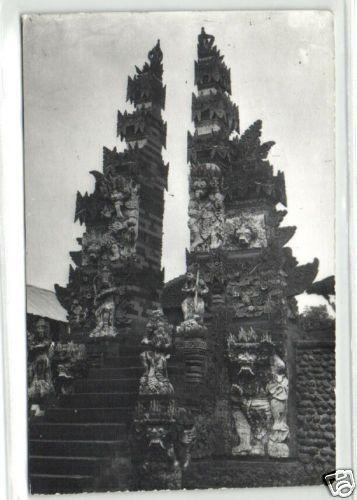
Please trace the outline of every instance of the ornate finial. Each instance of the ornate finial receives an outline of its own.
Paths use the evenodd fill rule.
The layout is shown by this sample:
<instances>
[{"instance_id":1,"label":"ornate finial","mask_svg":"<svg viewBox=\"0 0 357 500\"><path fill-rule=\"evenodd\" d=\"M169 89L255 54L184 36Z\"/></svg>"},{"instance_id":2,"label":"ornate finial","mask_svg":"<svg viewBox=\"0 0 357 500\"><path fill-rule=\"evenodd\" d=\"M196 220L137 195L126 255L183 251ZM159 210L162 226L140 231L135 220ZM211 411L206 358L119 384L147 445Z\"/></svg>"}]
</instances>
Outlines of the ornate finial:
<instances>
[{"instance_id":1,"label":"ornate finial","mask_svg":"<svg viewBox=\"0 0 357 500\"><path fill-rule=\"evenodd\" d=\"M201 27L201 32L198 36L198 56L201 57L206 57L212 55L213 46L215 39L215 37L206 33L204 27Z\"/></svg>"},{"instance_id":2,"label":"ornate finial","mask_svg":"<svg viewBox=\"0 0 357 500\"><path fill-rule=\"evenodd\" d=\"M150 59L151 66L156 65L161 63L163 56L163 54L160 47L160 40L159 38L154 48L149 51L148 55L149 61Z\"/></svg>"}]
</instances>

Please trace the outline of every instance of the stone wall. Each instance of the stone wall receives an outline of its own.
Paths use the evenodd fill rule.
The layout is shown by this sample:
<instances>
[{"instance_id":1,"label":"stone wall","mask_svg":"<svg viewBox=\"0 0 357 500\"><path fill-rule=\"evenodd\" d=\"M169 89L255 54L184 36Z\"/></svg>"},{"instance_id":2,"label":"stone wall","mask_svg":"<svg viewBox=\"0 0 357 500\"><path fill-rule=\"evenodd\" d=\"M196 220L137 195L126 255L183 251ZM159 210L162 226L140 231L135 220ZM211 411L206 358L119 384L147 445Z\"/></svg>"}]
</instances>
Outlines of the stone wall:
<instances>
[{"instance_id":1,"label":"stone wall","mask_svg":"<svg viewBox=\"0 0 357 500\"><path fill-rule=\"evenodd\" d=\"M296 360L296 418L297 422L296 435L297 453L300 461L304 464L311 481L320 484L322 475L334 469L335 465L335 355L334 344L330 342L319 343L306 341L295 344Z\"/></svg>"},{"instance_id":2,"label":"stone wall","mask_svg":"<svg viewBox=\"0 0 357 500\"><path fill-rule=\"evenodd\" d=\"M322 484L322 475L335 469L335 343L333 330L302 332L295 324L290 324L288 331L290 342L288 352L291 362L291 371L289 375L291 386L292 399L289 406L289 417L291 452L290 457L286 459L243 457L232 457L228 450L232 445L231 440L235 438L233 428L228 431L230 442L225 449L224 444L227 432L224 425L214 427L211 431L207 428L208 442L214 441L219 427L221 436L221 443L208 453L200 453L193 449L193 463L183 477L184 488L250 487L255 486L285 486ZM229 409L223 420L229 423Z\"/></svg>"}]
</instances>

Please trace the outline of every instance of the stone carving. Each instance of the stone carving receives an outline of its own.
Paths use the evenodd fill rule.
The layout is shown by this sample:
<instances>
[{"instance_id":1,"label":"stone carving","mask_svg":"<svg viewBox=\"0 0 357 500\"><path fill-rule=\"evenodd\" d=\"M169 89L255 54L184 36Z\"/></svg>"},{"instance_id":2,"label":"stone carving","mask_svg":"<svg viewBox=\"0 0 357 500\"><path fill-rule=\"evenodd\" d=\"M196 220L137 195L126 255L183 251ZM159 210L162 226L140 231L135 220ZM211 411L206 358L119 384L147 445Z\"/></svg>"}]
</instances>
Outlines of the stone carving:
<instances>
[{"instance_id":1,"label":"stone carving","mask_svg":"<svg viewBox=\"0 0 357 500\"><path fill-rule=\"evenodd\" d=\"M173 329L164 315L161 309L156 309L158 310L151 311L142 342L143 345L150 349L164 352L170 350L172 346L172 337Z\"/></svg>"},{"instance_id":2,"label":"stone carving","mask_svg":"<svg viewBox=\"0 0 357 500\"><path fill-rule=\"evenodd\" d=\"M188 466L190 461L190 449L195 437L194 422L184 409L176 407L174 396L174 389L168 377L167 370L167 363L172 347L172 340L173 328L168 322L161 310L151 311L142 343L146 350L141 355L144 372L140 380L138 401L134 420L136 441L139 454L138 472L143 487L151 489L178 489L182 487L182 470Z\"/></svg>"},{"instance_id":3,"label":"stone carving","mask_svg":"<svg viewBox=\"0 0 357 500\"><path fill-rule=\"evenodd\" d=\"M230 249L246 249L266 247L267 245L267 240L264 219L264 214L258 214L246 212L238 216L226 219L225 226L225 248Z\"/></svg>"},{"instance_id":4,"label":"stone carving","mask_svg":"<svg viewBox=\"0 0 357 500\"><path fill-rule=\"evenodd\" d=\"M170 356L169 352L172 346L172 327L164 316L161 310L156 310L151 312L151 316L147 324L146 331L142 343L147 350L141 353L141 359L144 369L144 373L140 379L139 394L143 395L147 394L164 395L170 395L174 393L173 388L168 378L167 369L167 361Z\"/></svg>"},{"instance_id":5,"label":"stone carving","mask_svg":"<svg viewBox=\"0 0 357 500\"><path fill-rule=\"evenodd\" d=\"M219 188L219 173L215 165L215 169L210 168L206 169L202 168L197 169L191 168L190 194L190 198L188 211L189 219L188 225L190 229L191 245L191 251L208 251L220 247L223 241L224 200L224 197Z\"/></svg>"},{"instance_id":6,"label":"stone carving","mask_svg":"<svg viewBox=\"0 0 357 500\"><path fill-rule=\"evenodd\" d=\"M145 370L144 375L140 378L139 394L173 394L173 388L168 378L167 369L167 361L170 356L169 354L160 353L151 351L146 351L141 354L141 360Z\"/></svg>"},{"instance_id":7,"label":"stone carving","mask_svg":"<svg viewBox=\"0 0 357 500\"><path fill-rule=\"evenodd\" d=\"M208 288L204 280L200 276L199 269L195 275L191 272L186 273L186 282L182 290L182 291L186 296L182 304L182 309L184 317L184 321L195 319L202 321L205 310L205 302L204 300L207 296L209 292Z\"/></svg>"},{"instance_id":8,"label":"stone carving","mask_svg":"<svg viewBox=\"0 0 357 500\"><path fill-rule=\"evenodd\" d=\"M92 265L96 265L97 262L101 254L102 250L103 242L101 234L97 231L93 230L89 230L83 234L82 241L82 264L85 266Z\"/></svg>"},{"instance_id":9,"label":"stone carving","mask_svg":"<svg viewBox=\"0 0 357 500\"><path fill-rule=\"evenodd\" d=\"M279 324L286 322L288 315L288 303L286 295L286 274L283 269L277 269L271 268L262 261L257 261L247 265L243 264L236 272L229 281L226 288L226 300L228 305L233 307L235 318L250 318L262 316L266 316Z\"/></svg>"},{"instance_id":10,"label":"stone carving","mask_svg":"<svg viewBox=\"0 0 357 500\"><path fill-rule=\"evenodd\" d=\"M188 424L180 420L180 412L176 411L175 418L171 421L165 420L155 423L136 423L136 429L138 446L143 452L139 464L139 475L142 487L146 489L182 489L182 472L189 466L191 457L190 451L196 437L196 433L193 421Z\"/></svg>"},{"instance_id":11,"label":"stone carving","mask_svg":"<svg viewBox=\"0 0 357 500\"><path fill-rule=\"evenodd\" d=\"M198 60L195 64L195 80L199 90L206 88L221 88L230 94L231 92L230 71L223 61L223 57L217 48L214 44L214 36L206 33L203 27L198 38Z\"/></svg>"},{"instance_id":12,"label":"stone carving","mask_svg":"<svg viewBox=\"0 0 357 500\"><path fill-rule=\"evenodd\" d=\"M182 304L182 308L184 320L177 328L178 335L183 337L183 354L185 362L185 378L188 383L203 383L206 370L206 361L208 348L206 339L207 329L203 324L203 318L205 310L205 299L210 291L205 282L200 276L199 269L196 274L188 272L186 276L186 281L182 291L186 296Z\"/></svg>"},{"instance_id":13,"label":"stone carving","mask_svg":"<svg viewBox=\"0 0 357 500\"><path fill-rule=\"evenodd\" d=\"M32 413L36 416L43 416L43 406L50 397L54 395L55 391L52 377L51 362L54 352L54 344L51 340L50 335L50 329L48 321L43 318L39 318L35 323L33 331L28 333L28 353L29 357L28 370L28 397Z\"/></svg>"},{"instance_id":14,"label":"stone carving","mask_svg":"<svg viewBox=\"0 0 357 500\"><path fill-rule=\"evenodd\" d=\"M281 457L289 456L289 449L286 441L289 435L289 428L287 422L287 404L289 389L288 379L286 375L286 366L282 359L275 353L271 361L271 366L272 376L271 380L267 385L267 390L270 396L270 402L272 417L273 420L269 435L268 448L268 453L270 456Z\"/></svg>"},{"instance_id":15,"label":"stone carving","mask_svg":"<svg viewBox=\"0 0 357 500\"><path fill-rule=\"evenodd\" d=\"M115 208L116 214L115 220L116 224L115 229L120 235L124 236L124 240L128 243L134 244L137 236L138 221L139 213L139 185L132 179L125 178L124 176L111 177L111 192L110 196Z\"/></svg>"},{"instance_id":16,"label":"stone carving","mask_svg":"<svg viewBox=\"0 0 357 500\"><path fill-rule=\"evenodd\" d=\"M54 382L57 394L72 394L74 390L74 381L80 378L84 378L87 374L88 367L86 349L83 344L76 344L72 342L60 343L56 344L53 359L53 364Z\"/></svg>"},{"instance_id":17,"label":"stone carving","mask_svg":"<svg viewBox=\"0 0 357 500\"><path fill-rule=\"evenodd\" d=\"M72 342L64 343L56 343L51 341L50 334L50 327L48 322L45 318L40 318L34 323L33 333L28 334L29 369L28 376L29 385L28 390L28 395L31 412L34 416L43 416L45 408L53 398L60 394L67 394L73 392L73 384L75 379L84 377L87 369L86 354L85 346L76 344Z\"/></svg>"},{"instance_id":18,"label":"stone carving","mask_svg":"<svg viewBox=\"0 0 357 500\"><path fill-rule=\"evenodd\" d=\"M115 305L113 295L108 299L107 299L96 308L95 312L96 322L96 326L92 332L90 333L90 337L115 337L118 333L115 327Z\"/></svg>"},{"instance_id":19,"label":"stone carving","mask_svg":"<svg viewBox=\"0 0 357 500\"><path fill-rule=\"evenodd\" d=\"M204 27L202 27L201 30L200 34L198 36L198 51L199 57L205 57L210 54L210 52L212 49L214 44L215 38L214 36L206 33Z\"/></svg>"},{"instance_id":20,"label":"stone carving","mask_svg":"<svg viewBox=\"0 0 357 500\"><path fill-rule=\"evenodd\" d=\"M69 320L72 324L76 324L78 327L82 326L85 322L87 318L88 314L88 309L82 306L82 305L77 298L72 301L72 302L69 313Z\"/></svg>"},{"instance_id":21,"label":"stone carving","mask_svg":"<svg viewBox=\"0 0 357 500\"><path fill-rule=\"evenodd\" d=\"M227 342L228 356L232 366L232 379L231 396L234 420L239 442L238 446L233 447L232 451L234 455L268 455L276 457L287 457L289 453L289 448L286 442L289 435L289 429L286 421L288 389L288 380L285 373L285 365L276 352L269 335L258 336L252 327L245 329L241 327L238 334L230 334Z\"/></svg>"}]
</instances>

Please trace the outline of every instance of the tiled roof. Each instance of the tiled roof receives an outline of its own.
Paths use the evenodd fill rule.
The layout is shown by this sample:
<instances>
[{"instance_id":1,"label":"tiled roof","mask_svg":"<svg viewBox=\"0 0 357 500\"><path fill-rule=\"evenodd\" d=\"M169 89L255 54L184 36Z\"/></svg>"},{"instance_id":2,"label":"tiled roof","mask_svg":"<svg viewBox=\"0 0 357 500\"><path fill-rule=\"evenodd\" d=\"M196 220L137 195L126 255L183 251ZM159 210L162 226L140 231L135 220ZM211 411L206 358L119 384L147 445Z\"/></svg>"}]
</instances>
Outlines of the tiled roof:
<instances>
[{"instance_id":1,"label":"tiled roof","mask_svg":"<svg viewBox=\"0 0 357 500\"><path fill-rule=\"evenodd\" d=\"M60 305L54 292L31 285L26 285L26 305L27 313L63 322L67 322L67 311Z\"/></svg>"}]
</instances>

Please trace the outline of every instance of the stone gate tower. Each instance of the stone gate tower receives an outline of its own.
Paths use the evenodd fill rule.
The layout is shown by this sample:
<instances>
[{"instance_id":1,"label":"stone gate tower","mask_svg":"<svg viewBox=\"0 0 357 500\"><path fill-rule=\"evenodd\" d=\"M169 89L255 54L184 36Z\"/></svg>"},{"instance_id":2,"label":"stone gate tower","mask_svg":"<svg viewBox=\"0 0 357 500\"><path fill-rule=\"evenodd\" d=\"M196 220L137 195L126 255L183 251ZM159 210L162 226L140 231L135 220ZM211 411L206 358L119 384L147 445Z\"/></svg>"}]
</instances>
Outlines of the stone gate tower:
<instances>
[{"instance_id":1,"label":"stone gate tower","mask_svg":"<svg viewBox=\"0 0 357 500\"><path fill-rule=\"evenodd\" d=\"M188 159L190 166L189 190L190 194L189 208L190 250L187 254L187 274L167 284L163 297L164 310L170 319L179 323L178 330L186 374L184 388L181 393L184 404L197 414L198 456L219 456L289 458L294 451L294 440L289 427L294 426L295 408L289 394L289 384L293 369L292 348L288 325L297 315L295 295L302 293L314 280L318 269L318 261L299 267L290 248L285 246L295 233L296 227L280 226L287 212L276 207L287 205L283 172L275 173L267 157L274 142L261 142L262 121L258 120L240 135L238 107L230 100L231 87L230 72L214 42L214 37L202 30L198 38L198 58L195 64L195 82L198 92L192 96L192 117L195 127L194 135L188 134ZM182 301L182 316L174 305Z\"/></svg>"},{"instance_id":2,"label":"stone gate tower","mask_svg":"<svg viewBox=\"0 0 357 500\"><path fill-rule=\"evenodd\" d=\"M72 333L93 337L116 336L119 329L125 327L131 319L146 317L146 311L158 303L163 280L163 273L161 268L162 230L164 203L164 191L167 185L168 165L164 164L161 153L166 141L166 125L162 119L161 113L165 105L165 88L162 82L163 69L162 62L162 53L159 42L148 54L149 61L140 70L137 66L135 76L128 79L127 98L134 106L134 112L118 112L117 135L128 144L123 153L103 147L103 172L91 171L95 179L94 193L77 194L75 217L86 228L82 238L77 238L82 250L69 253L76 267L70 266L69 282L66 288L55 286L58 299L67 310Z\"/></svg>"}]
</instances>

